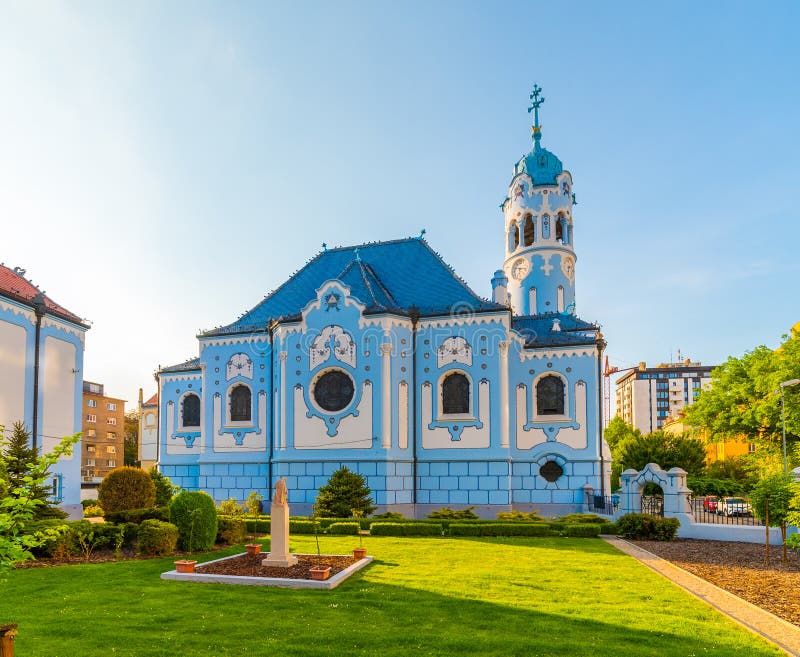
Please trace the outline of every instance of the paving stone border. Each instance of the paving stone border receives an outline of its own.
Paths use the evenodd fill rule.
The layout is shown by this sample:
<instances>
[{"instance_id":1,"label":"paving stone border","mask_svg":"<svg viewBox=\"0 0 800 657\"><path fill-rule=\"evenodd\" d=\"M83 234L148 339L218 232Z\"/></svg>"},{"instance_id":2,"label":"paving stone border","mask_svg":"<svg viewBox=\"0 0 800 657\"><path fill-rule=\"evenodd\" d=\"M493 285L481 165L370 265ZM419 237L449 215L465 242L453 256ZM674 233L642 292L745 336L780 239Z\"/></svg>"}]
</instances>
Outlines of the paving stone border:
<instances>
[{"instance_id":1,"label":"paving stone border","mask_svg":"<svg viewBox=\"0 0 800 657\"><path fill-rule=\"evenodd\" d=\"M611 536L602 536L604 540L624 553L636 559L651 569L711 606L750 631L766 639L793 657L800 657L800 628L764 610L640 547L620 538Z\"/></svg>"},{"instance_id":2,"label":"paving stone border","mask_svg":"<svg viewBox=\"0 0 800 657\"><path fill-rule=\"evenodd\" d=\"M178 573L175 569L161 574L161 579L167 580L203 583L213 583L256 586L265 586L286 588L331 590L339 585L353 574L366 566L373 561L373 556L366 556L330 578L322 581L285 578L275 578L217 574L209 573ZM217 562L236 557L242 556L238 554L206 562L200 565Z\"/></svg>"}]
</instances>

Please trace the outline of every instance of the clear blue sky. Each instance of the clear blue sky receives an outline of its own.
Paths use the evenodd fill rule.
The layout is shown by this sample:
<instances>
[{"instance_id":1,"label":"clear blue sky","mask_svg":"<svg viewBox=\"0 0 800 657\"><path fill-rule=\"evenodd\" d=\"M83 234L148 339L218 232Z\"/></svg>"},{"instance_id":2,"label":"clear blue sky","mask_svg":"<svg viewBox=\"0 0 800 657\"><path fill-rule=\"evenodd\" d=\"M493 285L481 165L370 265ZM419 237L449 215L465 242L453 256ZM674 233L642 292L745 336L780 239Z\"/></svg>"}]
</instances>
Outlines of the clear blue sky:
<instances>
[{"instance_id":1,"label":"clear blue sky","mask_svg":"<svg viewBox=\"0 0 800 657\"><path fill-rule=\"evenodd\" d=\"M55 300L95 323L87 337L85 378L106 383L107 393L135 401L138 388L154 393L153 370L197 355L196 331L232 321L311 258L323 243L339 245L416 235L425 226L429 241L477 292L489 296L491 275L503 262L503 220L498 205L505 196L515 160L529 148L528 94L534 80L544 88L543 141L574 175L577 310L582 317L602 323L613 363L662 362L677 352L713 364L763 343L774 347L800 317L798 181L800 177L798 3L446 2L392 3L0 2L0 261L21 266Z\"/></svg>"}]
</instances>

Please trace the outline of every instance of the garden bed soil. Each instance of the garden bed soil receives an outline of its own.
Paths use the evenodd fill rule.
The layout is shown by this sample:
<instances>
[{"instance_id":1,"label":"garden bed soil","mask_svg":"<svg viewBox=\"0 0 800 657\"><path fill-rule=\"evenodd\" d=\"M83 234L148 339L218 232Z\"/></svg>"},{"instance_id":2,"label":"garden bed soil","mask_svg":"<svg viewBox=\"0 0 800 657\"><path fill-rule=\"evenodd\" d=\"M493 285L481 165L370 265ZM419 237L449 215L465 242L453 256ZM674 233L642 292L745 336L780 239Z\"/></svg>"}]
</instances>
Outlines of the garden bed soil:
<instances>
[{"instance_id":1,"label":"garden bed soil","mask_svg":"<svg viewBox=\"0 0 800 657\"><path fill-rule=\"evenodd\" d=\"M310 569L316 566L331 567L330 577L344 570L358 561L354 556L338 555L318 555L299 554L293 555L298 558L297 564L287 568L262 566L262 562L267 554L250 555L246 553L237 556L207 564L200 564L195 568L195 572L201 574L212 574L270 578L301 579L312 580Z\"/></svg>"},{"instance_id":2,"label":"garden bed soil","mask_svg":"<svg viewBox=\"0 0 800 657\"><path fill-rule=\"evenodd\" d=\"M782 546L770 546L770 564L765 564L765 545L761 544L685 539L678 539L671 542L645 541L630 541L638 546L793 624L800 625L800 553L789 549L787 563L781 563Z\"/></svg>"}]
</instances>

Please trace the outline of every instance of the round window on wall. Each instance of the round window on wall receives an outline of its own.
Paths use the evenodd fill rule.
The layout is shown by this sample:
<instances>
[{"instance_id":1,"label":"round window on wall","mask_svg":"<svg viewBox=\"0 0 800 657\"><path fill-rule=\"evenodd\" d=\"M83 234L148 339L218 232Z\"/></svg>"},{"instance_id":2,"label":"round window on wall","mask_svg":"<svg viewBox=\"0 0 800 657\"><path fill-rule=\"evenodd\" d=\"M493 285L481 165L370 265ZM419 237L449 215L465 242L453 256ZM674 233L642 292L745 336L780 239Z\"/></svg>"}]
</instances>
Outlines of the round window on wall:
<instances>
[{"instance_id":1,"label":"round window on wall","mask_svg":"<svg viewBox=\"0 0 800 657\"><path fill-rule=\"evenodd\" d=\"M547 482L554 482L563 475L563 469L559 464L554 461L548 461L540 467L540 474Z\"/></svg>"},{"instance_id":2,"label":"round window on wall","mask_svg":"<svg viewBox=\"0 0 800 657\"><path fill-rule=\"evenodd\" d=\"M355 391L354 383L351 377L341 370L331 370L321 375L314 384L313 395L316 404L322 409L329 412L337 412L345 408L352 402Z\"/></svg>"}]
</instances>

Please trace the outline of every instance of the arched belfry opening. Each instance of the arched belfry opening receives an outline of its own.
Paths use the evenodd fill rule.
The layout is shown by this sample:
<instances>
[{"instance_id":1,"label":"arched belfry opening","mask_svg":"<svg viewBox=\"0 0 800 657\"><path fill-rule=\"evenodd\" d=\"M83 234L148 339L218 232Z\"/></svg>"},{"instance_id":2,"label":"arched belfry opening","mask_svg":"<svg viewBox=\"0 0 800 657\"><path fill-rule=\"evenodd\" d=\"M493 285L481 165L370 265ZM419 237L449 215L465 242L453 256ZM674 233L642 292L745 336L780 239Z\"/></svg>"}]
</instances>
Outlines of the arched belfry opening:
<instances>
[{"instance_id":1,"label":"arched belfry opening","mask_svg":"<svg viewBox=\"0 0 800 657\"><path fill-rule=\"evenodd\" d=\"M524 224L524 245L528 246L532 245L535 241L535 228L532 215L529 213L525 215Z\"/></svg>"}]
</instances>

